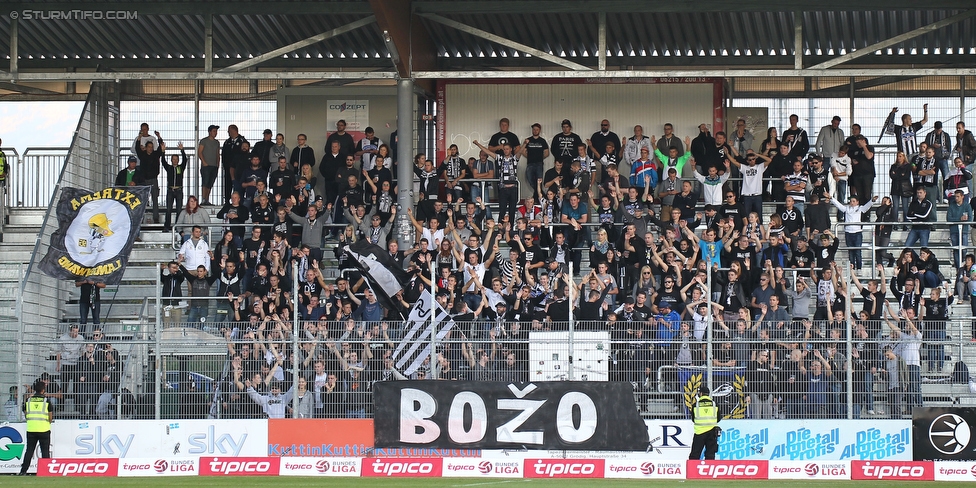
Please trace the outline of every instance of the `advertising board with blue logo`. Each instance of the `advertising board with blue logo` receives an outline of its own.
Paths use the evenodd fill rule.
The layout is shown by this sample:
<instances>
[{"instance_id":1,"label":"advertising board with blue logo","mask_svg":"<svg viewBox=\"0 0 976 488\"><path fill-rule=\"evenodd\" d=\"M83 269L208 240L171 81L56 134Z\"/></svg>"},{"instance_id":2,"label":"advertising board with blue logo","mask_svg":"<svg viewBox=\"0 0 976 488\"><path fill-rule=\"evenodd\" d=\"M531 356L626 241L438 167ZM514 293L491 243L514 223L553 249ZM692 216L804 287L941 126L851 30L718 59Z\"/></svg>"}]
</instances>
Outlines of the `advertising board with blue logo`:
<instances>
[{"instance_id":1,"label":"advertising board with blue logo","mask_svg":"<svg viewBox=\"0 0 976 488\"><path fill-rule=\"evenodd\" d=\"M912 460L912 426L909 420L874 420L870 422L851 420L728 420L720 423L722 431L719 441L719 449L716 459L729 460L741 460L745 459L779 461L834 460Z\"/></svg>"},{"instance_id":2,"label":"advertising board with blue logo","mask_svg":"<svg viewBox=\"0 0 976 488\"><path fill-rule=\"evenodd\" d=\"M26 423L14 423L0 426L0 474L5 474L18 473L21 467L26 449ZM37 467L37 456L35 456L28 471L35 474Z\"/></svg>"},{"instance_id":3,"label":"advertising board with blue logo","mask_svg":"<svg viewBox=\"0 0 976 488\"><path fill-rule=\"evenodd\" d=\"M53 450L59 457L136 458L164 457L169 458L198 458L202 456L264 456L267 452L267 420L236 420L232 422L217 420L183 420L175 421L135 420L116 420L112 421L60 421L52 431Z\"/></svg>"}]
</instances>

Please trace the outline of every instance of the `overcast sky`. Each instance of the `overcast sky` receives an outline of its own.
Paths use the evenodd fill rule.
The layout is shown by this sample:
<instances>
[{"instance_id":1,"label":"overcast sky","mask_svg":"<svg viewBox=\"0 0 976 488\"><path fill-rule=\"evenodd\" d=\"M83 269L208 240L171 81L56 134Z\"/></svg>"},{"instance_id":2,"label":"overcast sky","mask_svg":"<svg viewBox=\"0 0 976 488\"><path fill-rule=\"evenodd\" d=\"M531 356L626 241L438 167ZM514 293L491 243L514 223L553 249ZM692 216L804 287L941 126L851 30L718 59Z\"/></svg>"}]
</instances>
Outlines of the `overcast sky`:
<instances>
[{"instance_id":1,"label":"overcast sky","mask_svg":"<svg viewBox=\"0 0 976 488\"><path fill-rule=\"evenodd\" d=\"M0 120L4 121L0 128L0 137L4 148L16 148L21 155L29 147L68 147L85 102L2 102L0 106Z\"/></svg>"}]
</instances>

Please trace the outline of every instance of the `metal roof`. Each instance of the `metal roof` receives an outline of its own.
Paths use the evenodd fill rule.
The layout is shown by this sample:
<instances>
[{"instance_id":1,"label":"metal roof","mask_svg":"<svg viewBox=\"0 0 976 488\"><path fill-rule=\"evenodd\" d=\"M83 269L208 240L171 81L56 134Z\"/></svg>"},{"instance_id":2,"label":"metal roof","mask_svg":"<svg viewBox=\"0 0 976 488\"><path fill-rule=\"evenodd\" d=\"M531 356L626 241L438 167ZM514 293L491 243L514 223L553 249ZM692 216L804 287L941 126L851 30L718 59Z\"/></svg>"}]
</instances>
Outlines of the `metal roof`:
<instances>
[{"instance_id":1,"label":"metal roof","mask_svg":"<svg viewBox=\"0 0 976 488\"><path fill-rule=\"evenodd\" d=\"M564 70L544 59L445 24L430 15L466 25L590 68L597 68L601 11L606 18L607 70L641 70L670 69L695 70L747 67L763 69L794 69L795 20L802 20L803 64L808 67L966 12L975 5L961 0L945 0L935 9L921 9L906 0L864 0L857 6L842 0L821 0L818 5L760 0L743 0L731 6L717 0L690 2L566 0L508 1L375 0L323 1L301 0L158 0L151 2L64 0L37 0L29 2L7 2L0 10L0 52L10 62L12 17L17 19L17 67L21 73L91 70L154 72L204 70L205 36L208 19L212 22L213 67L215 71L363 19L392 4L404 5L424 31L410 34L428 37L436 53L434 70ZM394 71L381 23L374 23L290 51L259 64L254 71L276 71L285 79L291 71ZM976 16L970 16L863 56L840 67L881 67L893 71L918 67L969 68L976 66ZM114 20L83 18L85 12L135 11L134 18ZM398 48L401 56L409 55L410 45Z\"/></svg>"}]
</instances>

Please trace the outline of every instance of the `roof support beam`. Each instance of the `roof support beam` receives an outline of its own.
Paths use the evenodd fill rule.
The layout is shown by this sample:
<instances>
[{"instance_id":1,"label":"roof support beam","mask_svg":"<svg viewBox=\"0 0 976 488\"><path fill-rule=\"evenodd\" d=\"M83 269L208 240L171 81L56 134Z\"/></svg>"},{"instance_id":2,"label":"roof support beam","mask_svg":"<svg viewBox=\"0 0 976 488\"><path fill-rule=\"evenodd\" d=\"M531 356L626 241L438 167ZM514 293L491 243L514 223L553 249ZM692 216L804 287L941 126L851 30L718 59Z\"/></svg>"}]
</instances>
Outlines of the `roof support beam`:
<instances>
[{"instance_id":1,"label":"roof support beam","mask_svg":"<svg viewBox=\"0 0 976 488\"><path fill-rule=\"evenodd\" d=\"M19 73L16 77L9 73L0 71L0 81L15 82L66 81L108 81L113 82L123 80L261 80L265 79L278 80L284 79L299 80L320 80L339 79L352 80L383 79L395 79L398 75L392 71L313 71L309 72L291 71L253 71L226 73L213 72L209 73L200 71L186 72L68 72L51 73L43 72Z\"/></svg>"},{"instance_id":2,"label":"roof support beam","mask_svg":"<svg viewBox=\"0 0 976 488\"><path fill-rule=\"evenodd\" d=\"M803 13L799 11L794 12L794 69L803 69L803 56L804 52L803 37Z\"/></svg>"},{"instance_id":3,"label":"roof support beam","mask_svg":"<svg viewBox=\"0 0 976 488\"><path fill-rule=\"evenodd\" d=\"M607 28L606 21L607 23L606 12L599 12L598 39L598 69L601 71L606 71L607 38Z\"/></svg>"},{"instance_id":4,"label":"roof support beam","mask_svg":"<svg viewBox=\"0 0 976 488\"><path fill-rule=\"evenodd\" d=\"M233 65L220 69L219 72L232 72L237 71L257 65L274 58L279 57L291 52L360 28L375 22L376 16L369 16L351 23L322 33L268 52Z\"/></svg>"},{"instance_id":5,"label":"roof support beam","mask_svg":"<svg viewBox=\"0 0 976 488\"><path fill-rule=\"evenodd\" d=\"M10 39L9 43L10 49L10 66L9 70L11 74L16 75L18 71L18 41L19 33L18 20L14 17L10 22Z\"/></svg>"},{"instance_id":6,"label":"roof support beam","mask_svg":"<svg viewBox=\"0 0 976 488\"><path fill-rule=\"evenodd\" d=\"M592 69L583 65L564 59L560 57L531 47L465 24L451 20L436 14L421 14L425 17L433 21L456 29L471 35L514 49L555 64L577 71L592 71Z\"/></svg>"},{"instance_id":7,"label":"roof support beam","mask_svg":"<svg viewBox=\"0 0 976 488\"><path fill-rule=\"evenodd\" d=\"M368 2L392 59L395 69L401 78L413 78L413 70L433 70L437 65L437 47L421 19L412 13L413 0L369 0ZM435 91L435 80L414 80L414 86L431 93Z\"/></svg>"},{"instance_id":8,"label":"roof support beam","mask_svg":"<svg viewBox=\"0 0 976 488\"><path fill-rule=\"evenodd\" d=\"M202 15L206 14L223 15L304 15L323 14L342 15L369 14L371 9L363 2L323 1L317 0L276 1L271 4L262 0L226 0L190 2L186 1L112 2L89 0L62 0L51 2L21 1L5 2L3 16L12 10L20 13L22 18L41 18L50 11L100 11L113 10L135 12L139 18L150 15Z\"/></svg>"},{"instance_id":9,"label":"roof support beam","mask_svg":"<svg viewBox=\"0 0 976 488\"><path fill-rule=\"evenodd\" d=\"M638 78L681 77L687 78L718 77L803 77L834 76L855 77L888 75L895 71L900 72L908 71L917 76L976 76L976 67L958 68L921 68L908 70L887 68L866 68L829 70L821 69L745 69L657 70L580 71L484 71L472 70L450 71L418 71L413 74L418 78L447 79L507 79L540 78L589 79L598 83L602 81L623 78Z\"/></svg>"},{"instance_id":10,"label":"roof support beam","mask_svg":"<svg viewBox=\"0 0 976 488\"><path fill-rule=\"evenodd\" d=\"M857 2L846 0L824 0L820 2L763 0L744 2L729 2L725 0L702 0L694 2L662 2L623 0L586 0L526 2L522 0L499 0L487 2L482 0L460 0L448 2L440 0L416 0L414 9L416 13L475 14L564 13L582 13L591 14L595 12L626 13L723 12L754 12L758 11L791 12L795 10L810 11L859 11L882 10L917 10L921 7L916 0L864 0ZM937 3L939 9L967 9L972 7L972 0L943 0Z\"/></svg>"},{"instance_id":11,"label":"roof support beam","mask_svg":"<svg viewBox=\"0 0 976 488\"><path fill-rule=\"evenodd\" d=\"M205 28L204 51L204 71L208 73L213 72L213 16L208 13L205 17Z\"/></svg>"},{"instance_id":12,"label":"roof support beam","mask_svg":"<svg viewBox=\"0 0 976 488\"><path fill-rule=\"evenodd\" d=\"M0 84L0 89L9 91L13 91L21 94L32 95L60 95L60 93L48 90L11 82L2 81Z\"/></svg>"},{"instance_id":13,"label":"roof support beam","mask_svg":"<svg viewBox=\"0 0 976 488\"><path fill-rule=\"evenodd\" d=\"M810 67L810 69L828 69L866 55L872 54L879 50L895 45L918 36L923 35L941 28L961 21L976 16L976 9L971 9L919 28L910 31L880 42L871 45L853 52L848 53Z\"/></svg>"}]
</instances>

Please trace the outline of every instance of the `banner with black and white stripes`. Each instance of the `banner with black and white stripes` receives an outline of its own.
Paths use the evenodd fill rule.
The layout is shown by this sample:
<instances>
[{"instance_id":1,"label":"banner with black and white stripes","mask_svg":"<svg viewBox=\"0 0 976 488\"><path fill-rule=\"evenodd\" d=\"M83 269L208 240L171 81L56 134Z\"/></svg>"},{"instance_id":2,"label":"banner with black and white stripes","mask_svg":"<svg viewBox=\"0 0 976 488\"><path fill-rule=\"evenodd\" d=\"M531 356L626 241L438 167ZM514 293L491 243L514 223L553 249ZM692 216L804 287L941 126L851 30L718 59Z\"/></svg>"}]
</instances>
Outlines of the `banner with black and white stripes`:
<instances>
[{"instance_id":1,"label":"banner with black and white stripes","mask_svg":"<svg viewBox=\"0 0 976 488\"><path fill-rule=\"evenodd\" d=\"M406 376L410 376L417 371L431 354L432 336L438 341L443 340L454 325L454 321L450 316L433 298L429 291L426 289L411 309L407 320L404 324L404 335L392 356L396 369Z\"/></svg>"}]
</instances>

